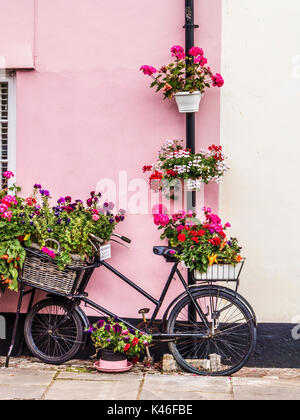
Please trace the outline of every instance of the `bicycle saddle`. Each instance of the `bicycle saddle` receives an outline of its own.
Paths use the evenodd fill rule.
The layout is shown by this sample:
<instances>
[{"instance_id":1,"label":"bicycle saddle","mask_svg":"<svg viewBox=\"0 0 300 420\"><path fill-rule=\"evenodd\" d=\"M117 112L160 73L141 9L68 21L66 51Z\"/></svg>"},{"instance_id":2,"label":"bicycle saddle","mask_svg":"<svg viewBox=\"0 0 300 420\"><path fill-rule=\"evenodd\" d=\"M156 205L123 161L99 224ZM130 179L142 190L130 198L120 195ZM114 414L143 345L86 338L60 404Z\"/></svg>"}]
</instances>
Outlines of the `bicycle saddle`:
<instances>
[{"instance_id":1,"label":"bicycle saddle","mask_svg":"<svg viewBox=\"0 0 300 420\"><path fill-rule=\"evenodd\" d=\"M154 254L156 255L163 256L169 262L176 262L177 260L174 256L174 250L172 247L164 246L154 246L153 249ZM173 252L170 252L171 251Z\"/></svg>"}]
</instances>

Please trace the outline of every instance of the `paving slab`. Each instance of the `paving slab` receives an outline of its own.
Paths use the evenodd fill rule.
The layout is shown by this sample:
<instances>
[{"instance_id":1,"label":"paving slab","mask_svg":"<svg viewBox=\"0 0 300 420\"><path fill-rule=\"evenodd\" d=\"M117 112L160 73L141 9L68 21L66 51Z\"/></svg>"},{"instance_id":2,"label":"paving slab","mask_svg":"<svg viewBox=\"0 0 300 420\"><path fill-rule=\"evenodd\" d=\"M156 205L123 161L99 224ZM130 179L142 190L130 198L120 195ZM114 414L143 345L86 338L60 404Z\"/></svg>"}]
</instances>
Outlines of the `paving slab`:
<instances>
[{"instance_id":1,"label":"paving slab","mask_svg":"<svg viewBox=\"0 0 300 420\"><path fill-rule=\"evenodd\" d=\"M274 378L237 378L232 378L233 392L235 400L300 400L300 380L286 380Z\"/></svg>"},{"instance_id":2,"label":"paving slab","mask_svg":"<svg viewBox=\"0 0 300 420\"><path fill-rule=\"evenodd\" d=\"M232 399L232 386L229 378L214 377L182 376L161 375L159 376L147 375L145 378L142 391L140 395L140 400L163 400L167 399L172 400L199 400L203 399L218 400L228 400Z\"/></svg>"},{"instance_id":3,"label":"paving slab","mask_svg":"<svg viewBox=\"0 0 300 420\"><path fill-rule=\"evenodd\" d=\"M126 375L122 374L108 375L81 373L64 372L63 374L57 376L55 380L43 398L47 400L137 400L143 377L138 375Z\"/></svg>"},{"instance_id":4,"label":"paving slab","mask_svg":"<svg viewBox=\"0 0 300 420\"><path fill-rule=\"evenodd\" d=\"M0 390L1 400L22 399L41 399L43 395L53 379L56 372L52 371L33 371L14 369L6 369L0 368Z\"/></svg>"}]
</instances>

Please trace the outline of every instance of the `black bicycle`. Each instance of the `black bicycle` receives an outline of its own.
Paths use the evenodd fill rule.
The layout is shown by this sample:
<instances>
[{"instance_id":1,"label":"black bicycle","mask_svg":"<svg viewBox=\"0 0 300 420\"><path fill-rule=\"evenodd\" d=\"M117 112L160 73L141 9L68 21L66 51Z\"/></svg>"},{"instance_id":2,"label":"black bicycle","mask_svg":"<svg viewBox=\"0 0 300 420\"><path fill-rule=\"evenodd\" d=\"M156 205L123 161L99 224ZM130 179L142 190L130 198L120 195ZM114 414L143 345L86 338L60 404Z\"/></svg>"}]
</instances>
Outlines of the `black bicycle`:
<instances>
[{"instance_id":1,"label":"black bicycle","mask_svg":"<svg viewBox=\"0 0 300 420\"><path fill-rule=\"evenodd\" d=\"M171 353L182 368L189 372L200 375L224 376L233 374L244 366L253 352L256 342L256 317L250 304L237 292L239 283L237 278L235 290L217 284L225 279L208 280L192 285L188 285L179 269L179 262L174 256L173 249L166 246L155 246L153 250L154 254L163 257L167 263L172 263L170 274L158 300L149 294L109 264L98 256L90 264L83 268L71 267L77 271L78 286L74 292L66 295L40 287L40 289L50 292L45 299L32 306L26 317L24 329L24 336L28 347L32 354L44 362L52 364L61 364L73 358L86 342L87 336L86 331L89 327L89 321L80 304L90 307L97 311L103 319L113 317L135 330L147 332L153 336L154 343L167 342ZM139 311L144 320L137 327L89 299L85 291L95 269L102 267L113 273L145 297L155 305L155 309L150 319L145 318L150 309L144 308ZM161 320L156 319L174 277L178 277L183 287L183 292L171 302ZM24 287L31 285L20 279L21 288L18 309L24 296L27 292ZM92 235L91 239L98 250L103 241ZM129 239L119 235L114 235L129 243ZM31 307L35 289L31 288ZM7 361L7 365L14 341L14 337Z\"/></svg>"}]
</instances>

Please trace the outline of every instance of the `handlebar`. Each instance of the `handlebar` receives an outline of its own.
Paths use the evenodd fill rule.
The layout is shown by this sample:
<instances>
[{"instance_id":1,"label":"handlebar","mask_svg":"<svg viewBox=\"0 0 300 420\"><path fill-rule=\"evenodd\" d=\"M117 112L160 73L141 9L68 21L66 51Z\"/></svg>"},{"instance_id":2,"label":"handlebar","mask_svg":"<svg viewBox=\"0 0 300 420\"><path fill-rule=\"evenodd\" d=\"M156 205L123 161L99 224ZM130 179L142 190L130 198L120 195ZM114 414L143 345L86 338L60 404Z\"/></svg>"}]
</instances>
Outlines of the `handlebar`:
<instances>
[{"instance_id":1,"label":"handlebar","mask_svg":"<svg viewBox=\"0 0 300 420\"><path fill-rule=\"evenodd\" d=\"M128 238L124 236L116 234L112 234L112 236L116 236L117 237L125 242L129 243L129 244L131 243L131 239Z\"/></svg>"},{"instance_id":2,"label":"handlebar","mask_svg":"<svg viewBox=\"0 0 300 420\"><path fill-rule=\"evenodd\" d=\"M90 233L89 235L90 239L91 239L99 243L99 244L103 244L105 241L102 239L93 234ZM124 236L117 234L112 234L112 236L116 236L117 237L125 242L129 243L129 244L131 243L131 239L128 238Z\"/></svg>"},{"instance_id":3,"label":"handlebar","mask_svg":"<svg viewBox=\"0 0 300 420\"><path fill-rule=\"evenodd\" d=\"M101 243L99 244L103 244L105 241L102 239L93 234L90 233L89 235L90 239L91 239L95 241Z\"/></svg>"}]
</instances>

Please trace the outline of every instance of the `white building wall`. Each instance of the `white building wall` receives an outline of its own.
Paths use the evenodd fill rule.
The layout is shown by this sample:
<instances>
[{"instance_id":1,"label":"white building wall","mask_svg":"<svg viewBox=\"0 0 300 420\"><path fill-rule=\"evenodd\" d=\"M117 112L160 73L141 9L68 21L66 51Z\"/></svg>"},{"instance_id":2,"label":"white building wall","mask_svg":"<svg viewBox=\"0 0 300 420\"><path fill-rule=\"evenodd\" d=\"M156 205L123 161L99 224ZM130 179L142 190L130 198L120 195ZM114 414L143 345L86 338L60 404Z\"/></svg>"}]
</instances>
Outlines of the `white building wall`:
<instances>
[{"instance_id":1,"label":"white building wall","mask_svg":"<svg viewBox=\"0 0 300 420\"><path fill-rule=\"evenodd\" d=\"M300 322L300 200L299 181L300 163L300 0L222 0L222 73L225 80L221 100L221 142L231 161L231 170L221 187L220 212L232 225L232 233L239 238L243 246L243 254L247 259L242 279L241 292L254 306L260 322Z\"/></svg>"}]
</instances>

